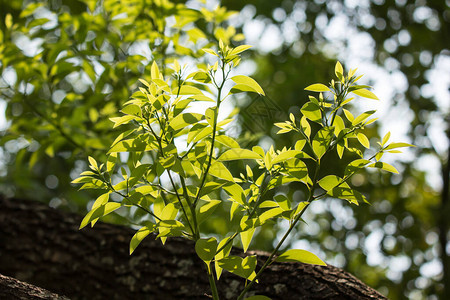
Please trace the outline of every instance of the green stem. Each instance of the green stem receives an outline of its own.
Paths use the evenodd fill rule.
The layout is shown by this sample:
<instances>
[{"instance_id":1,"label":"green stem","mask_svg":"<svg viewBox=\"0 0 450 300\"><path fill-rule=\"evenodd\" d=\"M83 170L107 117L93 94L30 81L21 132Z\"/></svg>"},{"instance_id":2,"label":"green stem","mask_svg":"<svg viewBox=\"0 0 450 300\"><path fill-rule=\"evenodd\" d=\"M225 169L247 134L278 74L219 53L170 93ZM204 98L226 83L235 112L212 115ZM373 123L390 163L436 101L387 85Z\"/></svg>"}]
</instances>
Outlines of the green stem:
<instances>
[{"instance_id":1,"label":"green stem","mask_svg":"<svg viewBox=\"0 0 450 300\"><path fill-rule=\"evenodd\" d=\"M219 297L217 287L215 281L214 275L212 270L210 264L207 265L208 271L208 276L211 290L213 299L215 300L219 300Z\"/></svg>"},{"instance_id":2,"label":"green stem","mask_svg":"<svg viewBox=\"0 0 450 300\"><path fill-rule=\"evenodd\" d=\"M202 188L203 188L211 165L214 152L215 139L216 135L217 125L218 113L221 102L221 93L226 80L225 69L225 63L223 63L222 68L222 76L223 76L221 85L218 88L217 106L214 112L214 120L213 127L212 138L209 156L207 166L204 173L197 195L193 203L192 204L194 208L195 208L198 201L200 197Z\"/></svg>"}]
</instances>

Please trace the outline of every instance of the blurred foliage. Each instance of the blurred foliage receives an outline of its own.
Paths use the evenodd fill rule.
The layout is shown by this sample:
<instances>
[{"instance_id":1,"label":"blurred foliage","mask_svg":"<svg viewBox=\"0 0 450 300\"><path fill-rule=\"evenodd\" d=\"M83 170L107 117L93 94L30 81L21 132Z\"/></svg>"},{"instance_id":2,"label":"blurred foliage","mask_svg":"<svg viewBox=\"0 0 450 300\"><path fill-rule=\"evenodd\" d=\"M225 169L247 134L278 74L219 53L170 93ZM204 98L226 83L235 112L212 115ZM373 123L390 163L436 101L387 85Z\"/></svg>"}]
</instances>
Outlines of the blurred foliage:
<instances>
[{"instance_id":1,"label":"blurred foliage","mask_svg":"<svg viewBox=\"0 0 450 300\"><path fill-rule=\"evenodd\" d=\"M6 101L7 130L1 135L0 188L6 195L48 201L51 205L84 212L89 200L95 199L93 195L76 191L69 182L88 166L84 163L88 154L104 161L103 154L115 135L107 118L117 116L119 108L137 86L137 79L149 76L149 63L154 59L162 61L189 54L195 57L198 50L220 35L236 35L232 28L229 32L217 32L216 26L229 16L225 10L197 13L168 6L166 1L132 0L79 1L65 0L31 1L11 0L0 5L0 98ZM231 10L242 11L234 20L238 32L255 20L269 32L275 28L282 43L272 51L257 50L252 57L256 68L253 75L268 93L266 98L240 99L242 126L254 134L241 136L249 145L275 143L279 146L294 144L293 136L277 137L272 124L287 119L282 114L297 113L307 98L304 87L315 82L326 82L336 58L347 62L351 36L341 40L330 39L326 32L336 19L345 16L347 31L368 33L372 46L370 59L390 75L399 75L406 80L407 90L398 90L392 97L394 107L404 107L411 112L412 120L408 130L409 142L419 146L414 154L417 160L427 154L439 159L445 172L446 153L435 148L436 142L430 136L432 123L437 121L441 131L448 131L449 113L441 105L435 93L425 93L430 80L430 74L449 53L448 46L450 10L447 1L404 0L344 1L258 0L242 1L226 0L221 3ZM307 243L311 250L323 251L330 263L343 267L393 299L436 299L450 284L438 270L428 270L439 268L439 233L444 249L447 242L449 199L427 181L426 173L409 161L397 166L402 175L362 173L351 182L370 199L372 206L351 207L331 198L323 206L312 207L314 218L300 228L290 244ZM275 237L284 224L264 228L252 244L253 248L270 249L266 237ZM293 184L283 192L297 200L305 196L300 187ZM176 37L180 40L179 47L173 47L167 39ZM372 137L377 137L379 128L373 128ZM211 222L211 231L221 225ZM150 49L145 53L136 51L143 48ZM175 21L185 25L172 27ZM117 215L113 221L122 222ZM444 270L450 267L445 261ZM267 33L263 30L260 39Z\"/></svg>"}]
</instances>

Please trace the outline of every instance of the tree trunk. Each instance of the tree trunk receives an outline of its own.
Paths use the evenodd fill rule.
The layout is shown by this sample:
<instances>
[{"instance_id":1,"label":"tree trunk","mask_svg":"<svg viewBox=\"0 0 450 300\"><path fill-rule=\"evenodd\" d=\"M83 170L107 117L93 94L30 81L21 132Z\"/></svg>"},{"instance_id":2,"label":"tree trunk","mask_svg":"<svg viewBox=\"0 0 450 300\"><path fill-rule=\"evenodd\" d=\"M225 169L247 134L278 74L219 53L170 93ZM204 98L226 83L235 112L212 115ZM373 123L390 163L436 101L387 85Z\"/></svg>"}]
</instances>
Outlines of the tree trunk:
<instances>
[{"instance_id":1,"label":"tree trunk","mask_svg":"<svg viewBox=\"0 0 450 300\"><path fill-rule=\"evenodd\" d=\"M80 216L52 209L43 204L15 199L4 199L0 198L0 273L28 282L73 299L208 299L209 285L203 264L196 255L192 242L182 238L169 238L165 246L151 236L147 237L137 249L131 257L128 253L130 240L135 232L130 228L98 222L93 228L78 229L81 220ZM349 273L329 265L325 267L296 263L273 263L264 273L249 295L256 294L263 294L274 299L386 299L381 294L364 284ZM222 299L235 299L244 284L243 280L229 273L224 273L218 285L219 292ZM259 267L267 257L267 253L257 252ZM235 254L244 255L236 250Z\"/></svg>"},{"instance_id":2,"label":"tree trunk","mask_svg":"<svg viewBox=\"0 0 450 300\"><path fill-rule=\"evenodd\" d=\"M35 300L43 300L47 299L64 300L70 300L66 297L57 295L46 290L32 285L27 283L22 282L14 278L8 277L0 274L0 299L6 299L10 300L12 299Z\"/></svg>"}]
</instances>

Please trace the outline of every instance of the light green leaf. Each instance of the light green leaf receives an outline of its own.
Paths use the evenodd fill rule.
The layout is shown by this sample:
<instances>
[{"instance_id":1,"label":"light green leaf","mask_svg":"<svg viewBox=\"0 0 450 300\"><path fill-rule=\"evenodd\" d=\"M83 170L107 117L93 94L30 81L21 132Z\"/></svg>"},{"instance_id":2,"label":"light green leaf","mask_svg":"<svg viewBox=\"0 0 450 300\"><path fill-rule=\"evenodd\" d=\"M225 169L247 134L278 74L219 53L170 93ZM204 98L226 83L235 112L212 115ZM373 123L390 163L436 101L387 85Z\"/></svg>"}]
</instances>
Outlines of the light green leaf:
<instances>
[{"instance_id":1,"label":"light green leaf","mask_svg":"<svg viewBox=\"0 0 450 300\"><path fill-rule=\"evenodd\" d=\"M200 259L201 259L205 262L208 263L213 259L216 254L216 252L218 244L217 240L213 237L206 239L200 239L196 241L195 248L196 252Z\"/></svg>"},{"instance_id":2,"label":"light green leaf","mask_svg":"<svg viewBox=\"0 0 450 300\"><path fill-rule=\"evenodd\" d=\"M340 62L338 60L335 66L335 73L338 78L342 81L343 79L343 68Z\"/></svg>"},{"instance_id":3,"label":"light green leaf","mask_svg":"<svg viewBox=\"0 0 450 300\"><path fill-rule=\"evenodd\" d=\"M239 144L237 141L230 137L225 135L219 135L217 136L216 137L216 141L230 148L240 148Z\"/></svg>"},{"instance_id":4,"label":"light green leaf","mask_svg":"<svg viewBox=\"0 0 450 300\"><path fill-rule=\"evenodd\" d=\"M331 190L342 182L342 178L339 177L335 175L328 175L319 180L318 184L321 187L327 192Z\"/></svg>"},{"instance_id":5,"label":"light green leaf","mask_svg":"<svg viewBox=\"0 0 450 300\"><path fill-rule=\"evenodd\" d=\"M155 230L154 229L153 225L152 227L144 226L138 230L132 238L130 242L130 255L132 254L145 237Z\"/></svg>"},{"instance_id":6,"label":"light green leaf","mask_svg":"<svg viewBox=\"0 0 450 300\"><path fill-rule=\"evenodd\" d=\"M393 149L405 147L414 147L416 146L407 143L399 142L394 142L396 143L392 143L387 146L384 150L388 150Z\"/></svg>"},{"instance_id":7,"label":"light green leaf","mask_svg":"<svg viewBox=\"0 0 450 300\"><path fill-rule=\"evenodd\" d=\"M218 161L214 161L211 165L210 169L209 170L209 174L216 177L232 182L234 182L234 179L232 175L228 169L224 166L224 164Z\"/></svg>"},{"instance_id":8,"label":"light green leaf","mask_svg":"<svg viewBox=\"0 0 450 300\"><path fill-rule=\"evenodd\" d=\"M233 160L252 159L262 159L262 157L258 154L252 151L247 149L237 148L232 148L223 153L218 159L218 161L229 161Z\"/></svg>"},{"instance_id":9,"label":"light green leaf","mask_svg":"<svg viewBox=\"0 0 450 300\"><path fill-rule=\"evenodd\" d=\"M326 266L326 263L324 262L314 254L308 251L304 250L295 249L291 249L284 252L284 253L277 257L276 261L281 262L299 262L309 264Z\"/></svg>"},{"instance_id":10,"label":"light green leaf","mask_svg":"<svg viewBox=\"0 0 450 300\"><path fill-rule=\"evenodd\" d=\"M245 231L241 232L240 231L240 236L243 248L244 253L247 251L250 244L256 228L251 228Z\"/></svg>"},{"instance_id":11,"label":"light green leaf","mask_svg":"<svg viewBox=\"0 0 450 300\"><path fill-rule=\"evenodd\" d=\"M360 89L352 91L355 94L362 97L377 100L379 100L379 98L372 92L366 89Z\"/></svg>"},{"instance_id":12,"label":"light green leaf","mask_svg":"<svg viewBox=\"0 0 450 300\"><path fill-rule=\"evenodd\" d=\"M234 274L249 280L252 280L256 275L254 271L256 267L256 256L249 256L243 259L243 258L236 256L229 256L219 260L218 263L220 267Z\"/></svg>"},{"instance_id":13,"label":"light green leaf","mask_svg":"<svg viewBox=\"0 0 450 300\"><path fill-rule=\"evenodd\" d=\"M109 154L116 152L137 152L154 150L158 148L158 144L157 143L153 138L149 136L150 137L146 140L142 139L129 139L121 141L112 146L108 153Z\"/></svg>"},{"instance_id":14,"label":"light green leaf","mask_svg":"<svg viewBox=\"0 0 450 300\"><path fill-rule=\"evenodd\" d=\"M325 127L318 131L313 140L312 144L314 152L319 159L325 154L331 142L333 135L333 131L334 131L333 127Z\"/></svg>"},{"instance_id":15,"label":"light green leaf","mask_svg":"<svg viewBox=\"0 0 450 300\"><path fill-rule=\"evenodd\" d=\"M173 91L173 93L176 95L193 95L202 94L202 91L199 89L193 86L188 85L184 85L178 88L177 86Z\"/></svg>"},{"instance_id":16,"label":"light green leaf","mask_svg":"<svg viewBox=\"0 0 450 300\"><path fill-rule=\"evenodd\" d=\"M331 91L328 87L323 84L313 84L305 88L305 90L317 92L324 92Z\"/></svg>"},{"instance_id":17,"label":"light green leaf","mask_svg":"<svg viewBox=\"0 0 450 300\"><path fill-rule=\"evenodd\" d=\"M233 80L237 85L232 88L244 91L252 91L258 93L262 95L266 95L265 94L263 90L257 82L253 79L247 76L243 75L232 76L231 80ZM246 86L251 89L249 90L245 89L244 86Z\"/></svg>"},{"instance_id":18,"label":"light green leaf","mask_svg":"<svg viewBox=\"0 0 450 300\"><path fill-rule=\"evenodd\" d=\"M367 166L369 167L378 168L389 172L397 174L399 173L396 169L396 168L391 165L384 162L377 162Z\"/></svg>"},{"instance_id":19,"label":"light green leaf","mask_svg":"<svg viewBox=\"0 0 450 300\"><path fill-rule=\"evenodd\" d=\"M262 225L268 220L277 217L282 214L285 210L284 209L280 207L275 207L277 208L274 208L267 210L264 212L258 217L260 222L260 225Z\"/></svg>"},{"instance_id":20,"label":"light green leaf","mask_svg":"<svg viewBox=\"0 0 450 300\"><path fill-rule=\"evenodd\" d=\"M370 143L367 137L362 133L358 133L357 136L358 141L366 148L370 148Z\"/></svg>"},{"instance_id":21,"label":"light green leaf","mask_svg":"<svg viewBox=\"0 0 450 300\"><path fill-rule=\"evenodd\" d=\"M383 146L387 143L389 139L391 134L390 131L386 133L382 140L382 146Z\"/></svg>"},{"instance_id":22,"label":"light green leaf","mask_svg":"<svg viewBox=\"0 0 450 300\"><path fill-rule=\"evenodd\" d=\"M190 125L195 124L203 119L205 117L201 114L197 113L183 113L176 116L176 117L172 119L169 125L174 131L181 130L179 129L184 129L185 127Z\"/></svg>"},{"instance_id":23,"label":"light green leaf","mask_svg":"<svg viewBox=\"0 0 450 300\"><path fill-rule=\"evenodd\" d=\"M237 47L232 50L229 54L230 56L235 55L236 55L247 50L253 46L247 45L241 45Z\"/></svg>"},{"instance_id":24,"label":"light green leaf","mask_svg":"<svg viewBox=\"0 0 450 300\"><path fill-rule=\"evenodd\" d=\"M348 164L345 170L345 175L348 175L359 170L360 169L364 167L368 164L370 163L370 161L366 159L358 159L353 161Z\"/></svg>"},{"instance_id":25,"label":"light green leaf","mask_svg":"<svg viewBox=\"0 0 450 300\"><path fill-rule=\"evenodd\" d=\"M301 113L307 118L312 121L319 123L323 122L322 121L322 115L320 110L320 106L313 102L306 102L301 109Z\"/></svg>"},{"instance_id":26,"label":"light green leaf","mask_svg":"<svg viewBox=\"0 0 450 300\"><path fill-rule=\"evenodd\" d=\"M91 222L98 218L105 216L110 213L121 207L121 203L112 202L108 202L108 203L90 211L86 215L83 219L80 225L79 229L83 228Z\"/></svg>"},{"instance_id":27,"label":"light green leaf","mask_svg":"<svg viewBox=\"0 0 450 300\"><path fill-rule=\"evenodd\" d=\"M351 112L346 109L343 109L344 114L348 121L349 120L351 122L353 122L354 118L354 117Z\"/></svg>"},{"instance_id":28,"label":"light green leaf","mask_svg":"<svg viewBox=\"0 0 450 300\"><path fill-rule=\"evenodd\" d=\"M304 201L305 202L300 202L297 206L297 207L293 215L294 216L296 216L301 213L309 206L310 202Z\"/></svg>"},{"instance_id":29,"label":"light green leaf","mask_svg":"<svg viewBox=\"0 0 450 300\"><path fill-rule=\"evenodd\" d=\"M205 205L200 206L199 211L198 217L197 218L198 224L200 224L206 220L215 210L217 207L222 201L218 200L208 200Z\"/></svg>"},{"instance_id":30,"label":"light green leaf","mask_svg":"<svg viewBox=\"0 0 450 300\"><path fill-rule=\"evenodd\" d=\"M353 126L365 121L368 118L377 111L373 110L371 111L367 111L363 113L353 120L352 123Z\"/></svg>"},{"instance_id":31,"label":"light green leaf","mask_svg":"<svg viewBox=\"0 0 450 300\"><path fill-rule=\"evenodd\" d=\"M203 48L202 51L204 51L206 53L219 57L219 56L214 50L206 48Z\"/></svg>"}]
</instances>

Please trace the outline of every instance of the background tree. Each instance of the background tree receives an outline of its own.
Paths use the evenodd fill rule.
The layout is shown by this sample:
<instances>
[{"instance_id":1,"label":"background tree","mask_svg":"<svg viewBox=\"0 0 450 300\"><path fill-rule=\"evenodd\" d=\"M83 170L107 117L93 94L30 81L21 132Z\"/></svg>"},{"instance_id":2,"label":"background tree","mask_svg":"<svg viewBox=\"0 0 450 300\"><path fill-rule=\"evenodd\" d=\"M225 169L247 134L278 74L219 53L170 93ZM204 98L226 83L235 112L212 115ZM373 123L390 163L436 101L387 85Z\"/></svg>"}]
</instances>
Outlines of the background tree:
<instances>
[{"instance_id":1,"label":"background tree","mask_svg":"<svg viewBox=\"0 0 450 300\"><path fill-rule=\"evenodd\" d=\"M419 165L406 161L402 168L403 177L368 173L355 181L371 200L372 206L358 209L357 213L333 200L313 212L322 214L309 222L308 244L314 250L322 249L330 262L342 266L392 298L433 296L444 292L444 285L449 286L448 257L438 246L438 233L442 250L447 243L448 179L447 147L442 132L448 129L448 82L442 82L439 93L430 92L430 75L448 62L448 5L443 1L375 1L357 5L347 1L283 1L281 6L278 2L259 0L245 7L243 1L223 1L223 5L242 12L232 22L238 30L249 31L252 16L264 29L261 39L271 31L280 32L281 42L274 48L263 48L254 54L255 67L254 76L263 86L271 100L263 99L280 111L298 111L306 97L302 89L310 83L327 81L333 60L338 58L355 67L352 52L352 39L347 36L337 38L329 28L337 28L334 22L345 16L344 28L359 38L367 38L374 51L364 48L370 54L363 58L378 64L384 78L400 77L406 80L402 89L394 89L392 106L410 112L411 124L407 132L411 142L419 146L414 155L418 157L438 157L445 180L442 185L427 180L427 173ZM115 133L110 130L109 118L117 115L120 106L136 87L137 78L148 76L151 59L166 60L188 53L193 55L210 41L235 35L234 29L222 30L219 24L230 16L227 11L209 4L201 11L186 10L182 4L174 5L166 1L90 1L15 1L2 2L0 13L0 48L1 96L6 102L6 116L10 123L1 140L3 161L1 182L2 190L8 195L45 199L53 206L83 211L93 195L77 192L68 183L86 168L85 159L88 154L100 159ZM254 143L267 143L271 139L279 145L292 145L292 139L276 139L274 132L269 139L262 135ZM245 99L240 99L243 126L252 126L245 119L252 107L244 104ZM290 196L301 197L301 189L293 184L286 192ZM273 118L265 123L265 129L251 128L254 133L270 131ZM269 249L273 246L256 239L252 247ZM260 235L275 236L278 227L265 229ZM439 274L438 253L444 265L444 277ZM436 127L442 144L436 143ZM172 45L166 37L181 42ZM120 216L115 216L111 221L122 222Z\"/></svg>"}]
</instances>

